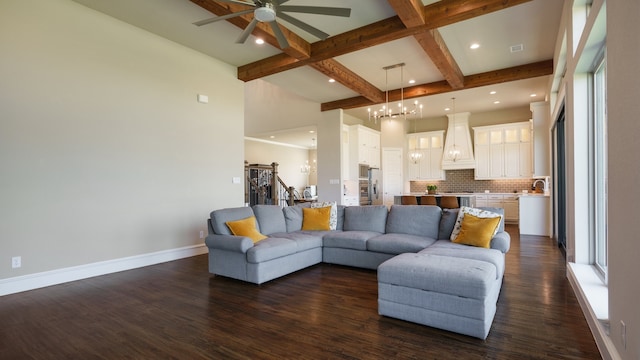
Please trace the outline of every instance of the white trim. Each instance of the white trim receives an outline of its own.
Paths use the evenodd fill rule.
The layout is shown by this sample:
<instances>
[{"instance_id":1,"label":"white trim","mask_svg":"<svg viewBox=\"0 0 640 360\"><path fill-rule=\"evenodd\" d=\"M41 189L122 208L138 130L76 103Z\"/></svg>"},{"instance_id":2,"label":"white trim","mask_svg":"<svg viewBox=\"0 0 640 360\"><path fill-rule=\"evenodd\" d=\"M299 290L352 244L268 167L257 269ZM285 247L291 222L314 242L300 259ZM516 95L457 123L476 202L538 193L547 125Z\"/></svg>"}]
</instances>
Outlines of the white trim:
<instances>
[{"instance_id":1,"label":"white trim","mask_svg":"<svg viewBox=\"0 0 640 360\"><path fill-rule=\"evenodd\" d=\"M207 253L207 247L202 244L138 255L93 263L21 276L5 279L0 279L0 296L26 291L59 284L122 271L148 266L194 256Z\"/></svg>"},{"instance_id":2,"label":"white trim","mask_svg":"<svg viewBox=\"0 0 640 360\"><path fill-rule=\"evenodd\" d=\"M264 143L281 146L294 148L307 150L311 150L313 148L303 146L285 143L274 141L257 138L244 136L244 140Z\"/></svg>"},{"instance_id":3,"label":"white trim","mask_svg":"<svg viewBox=\"0 0 640 360\"><path fill-rule=\"evenodd\" d=\"M604 360L616 360L621 359L602 321L608 321L608 291L607 287L597 275L591 265L578 264L569 262L567 265L567 277L579 303L601 355Z\"/></svg>"}]
</instances>

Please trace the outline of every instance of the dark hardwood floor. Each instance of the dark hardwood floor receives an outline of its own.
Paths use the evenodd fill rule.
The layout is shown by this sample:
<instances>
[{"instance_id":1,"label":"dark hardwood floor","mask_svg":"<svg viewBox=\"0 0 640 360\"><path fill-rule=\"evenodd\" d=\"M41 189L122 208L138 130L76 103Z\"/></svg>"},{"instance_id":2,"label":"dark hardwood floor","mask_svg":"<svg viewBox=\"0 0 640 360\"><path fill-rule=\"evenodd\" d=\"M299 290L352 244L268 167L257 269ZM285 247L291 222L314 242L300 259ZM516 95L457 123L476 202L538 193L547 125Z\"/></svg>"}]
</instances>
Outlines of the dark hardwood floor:
<instances>
[{"instance_id":1,"label":"dark hardwood floor","mask_svg":"<svg viewBox=\"0 0 640 360\"><path fill-rule=\"evenodd\" d=\"M379 316L377 312L377 280L375 271L324 264L320 264L258 286L208 274L206 255L6 296L0 298L0 359L335 359L601 359L580 308L566 278L564 260L557 246L548 238L529 236L518 237L516 227L510 226L506 229L512 234L512 247L507 256L507 267L496 316L490 334L485 341L390 318Z\"/></svg>"}]
</instances>

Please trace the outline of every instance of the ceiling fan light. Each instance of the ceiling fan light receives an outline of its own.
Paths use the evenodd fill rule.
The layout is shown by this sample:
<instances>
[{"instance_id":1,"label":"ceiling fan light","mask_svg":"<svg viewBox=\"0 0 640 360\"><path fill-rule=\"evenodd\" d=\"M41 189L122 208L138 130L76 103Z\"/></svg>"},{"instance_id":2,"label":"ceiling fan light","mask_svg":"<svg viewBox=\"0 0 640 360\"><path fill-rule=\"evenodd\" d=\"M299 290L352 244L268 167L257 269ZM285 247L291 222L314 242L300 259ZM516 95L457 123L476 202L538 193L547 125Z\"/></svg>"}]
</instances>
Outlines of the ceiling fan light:
<instances>
[{"instance_id":1,"label":"ceiling fan light","mask_svg":"<svg viewBox=\"0 0 640 360\"><path fill-rule=\"evenodd\" d=\"M276 12L272 4L268 2L261 7L256 8L254 12L254 17L260 22L271 22L276 20Z\"/></svg>"}]
</instances>

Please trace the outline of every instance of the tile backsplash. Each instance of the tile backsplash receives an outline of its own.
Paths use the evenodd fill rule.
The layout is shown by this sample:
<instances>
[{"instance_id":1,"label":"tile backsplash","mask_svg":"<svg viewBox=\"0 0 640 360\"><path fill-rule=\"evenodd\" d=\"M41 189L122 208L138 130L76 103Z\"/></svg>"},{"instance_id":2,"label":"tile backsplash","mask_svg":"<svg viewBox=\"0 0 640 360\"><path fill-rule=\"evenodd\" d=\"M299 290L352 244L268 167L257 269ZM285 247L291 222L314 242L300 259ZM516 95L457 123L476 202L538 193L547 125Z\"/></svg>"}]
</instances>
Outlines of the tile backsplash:
<instances>
[{"instance_id":1,"label":"tile backsplash","mask_svg":"<svg viewBox=\"0 0 640 360\"><path fill-rule=\"evenodd\" d=\"M494 180L474 180L474 169L467 169L463 170L446 170L446 180L436 181L410 181L410 192L425 192L427 185L433 184L437 186L437 193L452 192L456 193L465 192L484 192L486 189L493 193L505 193L522 192L522 190L527 190L531 191L534 179L516 179Z\"/></svg>"}]
</instances>

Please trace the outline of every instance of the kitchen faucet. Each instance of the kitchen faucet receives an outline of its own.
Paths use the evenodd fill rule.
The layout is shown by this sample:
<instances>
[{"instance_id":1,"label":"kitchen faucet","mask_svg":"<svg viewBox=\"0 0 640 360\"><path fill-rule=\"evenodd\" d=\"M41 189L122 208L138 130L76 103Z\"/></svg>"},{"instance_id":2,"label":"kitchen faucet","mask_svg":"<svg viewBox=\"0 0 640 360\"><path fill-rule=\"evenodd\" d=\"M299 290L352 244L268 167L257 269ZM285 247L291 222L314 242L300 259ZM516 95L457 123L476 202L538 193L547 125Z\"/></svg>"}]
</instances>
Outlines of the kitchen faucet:
<instances>
[{"instance_id":1,"label":"kitchen faucet","mask_svg":"<svg viewBox=\"0 0 640 360\"><path fill-rule=\"evenodd\" d=\"M532 187L532 189L535 190L538 183L541 182L543 185L543 189L544 193L548 193L549 190L548 185L548 180L546 179L537 179L533 182Z\"/></svg>"}]
</instances>

